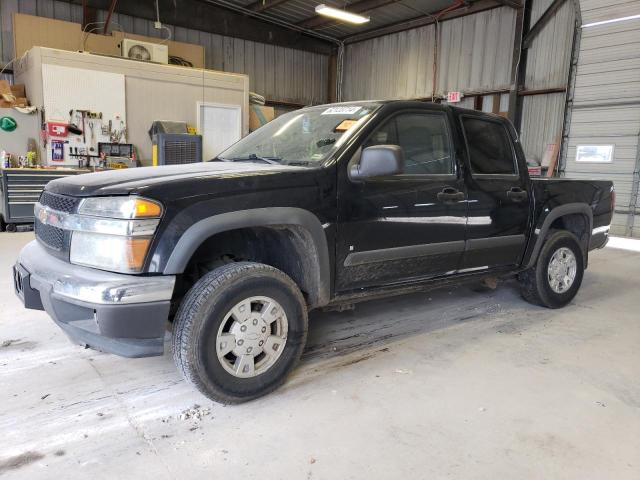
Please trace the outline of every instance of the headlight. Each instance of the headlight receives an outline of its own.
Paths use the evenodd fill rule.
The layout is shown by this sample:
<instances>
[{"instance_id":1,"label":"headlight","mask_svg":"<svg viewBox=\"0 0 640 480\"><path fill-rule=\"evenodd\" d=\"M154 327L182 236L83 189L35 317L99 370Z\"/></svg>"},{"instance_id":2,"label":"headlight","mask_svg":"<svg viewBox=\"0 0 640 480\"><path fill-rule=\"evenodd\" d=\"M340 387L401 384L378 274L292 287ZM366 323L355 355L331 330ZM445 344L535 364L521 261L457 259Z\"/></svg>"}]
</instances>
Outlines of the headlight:
<instances>
[{"instance_id":1,"label":"headlight","mask_svg":"<svg viewBox=\"0 0 640 480\"><path fill-rule=\"evenodd\" d=\"M158 218L162 215L162 206L157 202L147 199L139 197L92 197L83 200L78 210L79 214L84 215L123 219Z\"/></svg>"},{"instance_id":2,"label":"headlight","mask_svg":"<svg viewBox=\"0 0 640 480\"><path fill-rule=\"evenodd\" d=\"M138 273L142 270L146 256L162 212L162 206L156 202L145 198L130 196L132 197L95 197L84 199L80 205L77 214L66 217L63 222L65 227L73 231L71 239L70 254L71 263L122 273Z\"/></svg>"}]
</instances>

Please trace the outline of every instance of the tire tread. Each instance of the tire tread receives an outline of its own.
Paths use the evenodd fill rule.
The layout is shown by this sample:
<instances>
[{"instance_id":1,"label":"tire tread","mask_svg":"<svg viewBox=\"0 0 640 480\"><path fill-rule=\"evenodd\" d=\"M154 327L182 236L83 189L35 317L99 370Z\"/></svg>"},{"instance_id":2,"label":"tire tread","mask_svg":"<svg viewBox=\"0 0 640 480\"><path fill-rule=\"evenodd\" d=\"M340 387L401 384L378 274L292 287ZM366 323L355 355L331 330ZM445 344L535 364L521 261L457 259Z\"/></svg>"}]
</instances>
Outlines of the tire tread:
<instances>
[{"instance_id":1,"label":"tire tread","mask_svg":"<svg viewBox=\"0 0 640 480\"><path fill-rule=\"evenodd\" d=\"M304 319L306 325L306 308L305 301L297 285L292 279L283 272L268 265L251 262L235 262L223 266L209 272L199 279L189 291L183 300L175 316L172 340L172 348L174 361L179 371L183 377L205 395L223 404L232 404L244 402L251 398L240 397L229 395L213 385L206 386L197 373L195 365L196 360L193 356L190 347L193 340L196 318L199 311L210 296L215 294L216 290L223 289L242 277L249 275L272 276L285 283L290 290L295 293L299 302L303 305ZM284 382L284 377L267 391L262 392L260 396L272 391ZM303 343L306 339L306 328Z\"/></svg>"},{"instance_id":2,"label":"tire tread","mask_svg":"<svg viewBox=\"0 0 640 480\"><path fill-rule=\"evenodd\" d=\"M553 248L556 243L568 238L572 240L581 252L580 243L573 233L563 230L554 229L549 231L543 245L538 254L535 264L530 268L520 273L518 277L522 297L529 303L549 308L559 308L566 303L560 303L549 294L545 289L546 281L546 265L542 265L540 259L545 257L549 250ZM582 272L580 272L578 282L577 292L582 279ZM565 302L568 303L573 299L573 295ZM582 262L579 263L584 271L584 266Z\"/></svg>"}]
</instances>

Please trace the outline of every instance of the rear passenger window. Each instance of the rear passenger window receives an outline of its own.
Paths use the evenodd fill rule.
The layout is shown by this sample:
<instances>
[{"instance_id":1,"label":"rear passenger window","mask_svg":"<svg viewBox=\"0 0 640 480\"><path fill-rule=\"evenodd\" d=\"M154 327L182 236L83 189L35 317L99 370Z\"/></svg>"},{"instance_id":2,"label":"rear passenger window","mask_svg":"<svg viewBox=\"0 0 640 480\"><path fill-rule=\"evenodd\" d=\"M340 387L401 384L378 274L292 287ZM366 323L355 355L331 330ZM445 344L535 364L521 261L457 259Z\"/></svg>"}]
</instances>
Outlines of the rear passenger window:
<instances>
[{"instance_id":1,"label":"rear passenger window","mask_svg":"<svg viewBox=\"0 0 640 480\"><path fill-rule=\"evenodd\" d=\"M517 174L515 160L511 146L511 141L505 126L500 123L471 117L463 117L462 121L469 153L472 173L479 174Z\"/></svg>"},{"instance_id":2,"label":"rear passenger window","mask_svg":"<svg viewBox=\"0 0 640 480\"><path fill-rule=\"evenodd\" d=\"M450 145L446 120L443 115L437 114L406 113L398 115L385 123L374 132L364 144L365 148L373 145L392 144L402 147L405 159L405 175L434 175L453 174L453 160L450 149Z\"/></svg>"}]
</instances>

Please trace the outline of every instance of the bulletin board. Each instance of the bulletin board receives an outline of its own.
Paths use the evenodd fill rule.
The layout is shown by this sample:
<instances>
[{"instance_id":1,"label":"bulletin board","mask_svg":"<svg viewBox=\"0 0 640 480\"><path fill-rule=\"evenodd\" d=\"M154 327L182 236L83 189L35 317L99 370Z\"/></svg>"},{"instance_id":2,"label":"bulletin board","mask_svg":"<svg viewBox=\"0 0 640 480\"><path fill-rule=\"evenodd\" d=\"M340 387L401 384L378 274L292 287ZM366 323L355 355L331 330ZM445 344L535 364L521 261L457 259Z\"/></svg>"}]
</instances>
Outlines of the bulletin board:
<instances>
[{"instance_id":1,"label":"bulletin board","mask_svg":"<svg viewBox=\"0 0 640 480\"><path fill-rule=\"evenodd\" d=\"M83 147L97 156L99 142L110 142L110 135L106 131L110 121L113 129L126 129L125 75L121 74L49 64L42 64L45 122L74 123L84 131L84 135L70 135L50 140L64 142L64 159L60 161L52 161L52 148L47 148L47 160L49 164L62 165L77 165L77 159L72 156L71 152ZM100 113L102 118L86 118L82 120L80 114L75 113L82 110ZM126 143L126 135L121 141Z\"/></svg>"}]
</instances>

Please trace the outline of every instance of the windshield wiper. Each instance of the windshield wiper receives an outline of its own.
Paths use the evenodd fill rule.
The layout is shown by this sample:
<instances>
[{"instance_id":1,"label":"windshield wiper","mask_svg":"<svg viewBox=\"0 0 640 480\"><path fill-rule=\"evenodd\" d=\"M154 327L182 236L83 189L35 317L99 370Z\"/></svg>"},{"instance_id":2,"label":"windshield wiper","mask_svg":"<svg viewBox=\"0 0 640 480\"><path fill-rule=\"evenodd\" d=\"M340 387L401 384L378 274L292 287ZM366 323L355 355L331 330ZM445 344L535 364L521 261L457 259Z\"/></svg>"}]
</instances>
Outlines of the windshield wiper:
<instances>
[{"instance_id":1,"label":"windshield wiper","mask_svg":"<svg viewBox=\"0 0 640 480\"><path fill-rule=\"evenodd\" d=\"M305 161L290 161L285 164L288 166L308 166L315 162Z\"/></svg>"},{"instance_id":2,"label":"windshield wiper","mask_svg":"<svg viewBox=\"0 0 640 480\"><path fill-rule=\"evenodd\" d=\"M218 157L221 161L238 162L260 162L268 164L280 165L282 159L277 157L267 157L259 156L253 153L245 157L226 158Z\"/></svg>"}]
</instances>

